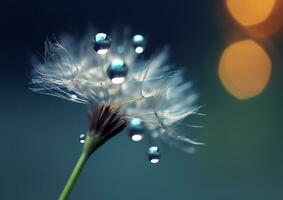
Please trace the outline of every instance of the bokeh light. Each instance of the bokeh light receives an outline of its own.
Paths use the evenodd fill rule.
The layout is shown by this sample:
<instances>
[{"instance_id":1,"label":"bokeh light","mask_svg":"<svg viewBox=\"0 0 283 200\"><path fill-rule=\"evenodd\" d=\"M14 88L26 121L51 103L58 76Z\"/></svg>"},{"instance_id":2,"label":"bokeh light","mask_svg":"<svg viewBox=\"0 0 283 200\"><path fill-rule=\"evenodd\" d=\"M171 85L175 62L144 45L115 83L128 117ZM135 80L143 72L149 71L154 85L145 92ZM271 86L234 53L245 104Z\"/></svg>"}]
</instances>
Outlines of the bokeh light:
<instances>
[{"instance_id":1,"label":"bokeh light","mask_svg":"<svg viewBox=\"0 0 283 200\"><path fill-rule=\"evenodd\" d=\"M272 64L270 59L268 55L262 47L258 44L252 40L243 40L230 45L230 46L225 49L221 57L219 65L219 73L220 79L225 88L234 96L239 99L245 99L253 97L261 93L266 86L268 82L270 77Z\"/></svg>"},{"instance_id":2,"label":"bokeh light","mask_svg":"<svg viewBox=\"0 0 283 200\"><path fill-rule=\"evenodd\" d=\"M276 0L227 0L226 3L229 10L231 14L235 19L239 23L244 26L249 26L257 24L262 22L267 19L270 14L271 13L276 2Z\"/></svg>"},{"instance_id":3,"label":"bokeh light","mask_svg":"<svg viewBox=\"0 0 283 200\"><path fill-rule=\"evenodd\" d=\"M241 24L250 35L257 38L263 38L271 35L277 32L281 28L283 20L283 0L226 0L226 5L229 12L238 23Z\"/></svg>"}]
</instances>

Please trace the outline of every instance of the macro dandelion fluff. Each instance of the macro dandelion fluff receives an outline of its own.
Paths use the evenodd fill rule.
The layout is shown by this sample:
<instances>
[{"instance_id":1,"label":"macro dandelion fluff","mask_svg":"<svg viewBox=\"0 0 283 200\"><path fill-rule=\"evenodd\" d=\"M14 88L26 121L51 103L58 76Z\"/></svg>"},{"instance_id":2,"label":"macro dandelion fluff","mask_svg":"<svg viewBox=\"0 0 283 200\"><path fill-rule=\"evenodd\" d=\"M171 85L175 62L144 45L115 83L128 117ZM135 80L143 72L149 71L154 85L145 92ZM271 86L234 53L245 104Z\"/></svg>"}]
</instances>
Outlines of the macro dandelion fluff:
<instances>
[{"instance_id":1,"label":"macro dandelion fluff","mask_svg":"<svg viewBox=\"0 0 283 200\"><path fill-rule=\"evenodd\" d=\"M32 81L32 90L39 93L50 95L78 103L87 104L89 111L89 127L86 134L80 135L80 142L84 144L83 152L66 186L59 199L66 199L82 167L90 155L107 140L125 130L133 141L139 141L148 136L153 140L159 138L166 143L179 147L185 150L192 145L201 145L202 143L193 140L184 134L178 132L176 126L183 124L183 120L189 115L198 114L199 106L193 105L198 97L192 90L192 83L184 80L182 70L172 70L172 66L167 63L168 50L166 48L159 53L155 54L149 59L144 59L140 56L146 49L144 36L140 34L133 35L125 34L120 40L117 36L112 38L107 34L90 31L79 41L69 36L65 36L59 41L46 40L43 62L35 62ZM158 146L151 146L147 152L150 163L158 163L160 156Z\"/></svg>"}]
</instances>

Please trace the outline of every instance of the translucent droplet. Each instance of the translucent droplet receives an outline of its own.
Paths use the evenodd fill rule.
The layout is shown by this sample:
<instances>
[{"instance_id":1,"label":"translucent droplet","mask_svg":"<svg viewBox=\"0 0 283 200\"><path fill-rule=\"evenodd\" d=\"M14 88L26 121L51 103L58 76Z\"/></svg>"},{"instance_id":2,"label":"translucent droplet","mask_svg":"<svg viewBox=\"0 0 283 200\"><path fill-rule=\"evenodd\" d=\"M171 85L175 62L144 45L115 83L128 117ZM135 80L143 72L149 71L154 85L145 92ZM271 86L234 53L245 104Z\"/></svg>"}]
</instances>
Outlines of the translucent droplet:
<instances>
[{"instance_id":1,"label":"translucent droplet","mask_svg":"<svg viewBox=\"0 0 283 200\"><path fill-rule=\"evenodd\" d=\"M81 134L79 138L79 142L83 144L84 143L85 143L86 134L85 136L85 134Z\"/></svg>"},{"instance_id":2,"label":"translucent droplet","mask_svg":"<svg viewBox=\"0 0 283 200\"><path fill-rule=\"evenodd\" d=\"M133 43L135 51L135 52L139 54L143 52L144 50L145 44L145 40L143 36L139 34L135 35L133 37Z\"/></svg>"},{"instance_id":3,"label":"translucent droplet","mask_svg":"<svg viewBox=\"0 0 283 200\"><path fill-rule=\"evenodd\" d=\"M107 73L113 84L119 84L123 83L128 72L128 69L124 61L120 59L114 59L107 69Z\"/></svg>"},{"instance_id":4,"label":"translucent droplet","mask_svg":"<svg viewBox=\"0 0 283 200\"><path fill-rule=\"evenodd\" d=\"M145 128L144 122L140 119L138 118L134 118L130 120L128 126L128 132L129 136L132 140L133 141L141 141L143 139Z\"/></svg>"},{"instance_id":5,"label":"translucent droplet","mask_svg":"<svg viewBox=\"0 0 283 200\"><path fill-rule=\"evenodd\" d=\"M78 95L72 94L70 96L71 101L72 100L77 100L78 97L76 96Z\"/></svg>"},{"instance_id":6,"label":"translucent droplet","mask_svg":"<svg viewBox=\"0 0 283 200\"><path fill-rule=\"evenodd\" d=\"M159 162L160 161L160 157L161 155L158 147L156 146L151 146L148 150L147 155L150 162L154 164Z\"/></svg>"},{"instance_id":7,"label":"translucent droplet","mask_svg":"<svg viewBox=\"0 0 283 200\"><path fill-rule=\"evenodd\" d=\"M138 47L135 48L135 52L139 54L143 52L144 51L143 47L138 46Z\"/></svg>"},{"instance_id":8,"label":"translucent droplet","mask_svg":"<svg viewBox=\"0 0 283 200\"><path fill-rule=\"evenodd\" d=\"M99 33L97 34L96 34L94 39L93 40L93 47L94 49L97 53L102 55L107 53L111 45L111 39L107 34L103 33Z\"/></svg>"}]
</instances>

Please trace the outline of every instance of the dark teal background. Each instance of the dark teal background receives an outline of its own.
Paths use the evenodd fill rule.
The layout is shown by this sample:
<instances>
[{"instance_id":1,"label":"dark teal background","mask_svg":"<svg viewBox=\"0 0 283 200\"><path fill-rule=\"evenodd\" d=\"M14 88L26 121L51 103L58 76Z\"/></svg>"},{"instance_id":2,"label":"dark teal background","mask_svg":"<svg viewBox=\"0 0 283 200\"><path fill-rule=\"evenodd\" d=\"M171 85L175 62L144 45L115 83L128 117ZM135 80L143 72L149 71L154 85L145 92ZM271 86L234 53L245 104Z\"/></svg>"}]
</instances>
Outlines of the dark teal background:
<instances>
[{"instance_id":1,"label":"dark teal background","mask_svg":"<svg viewBox=\"0 0 283 200\"><path fill-rule=\"evenodd\" d=\"M31 69L30 57L43 50L43 44L46 37L65 32L80 36L90 24L107 33L115 26L129 25L134 31L143 33L149 37L149 44L147 51L151 52L168 44L171 48L171 61L179 66L186 66L187 77L196 81L195 88L200 95L199 105L207 105L201 110L208 116L191 118L195 122L205 128L182 130L193 132L194 136L205 142L206 146L199 148L196 154L188 155L173 149L163 148L161 162L157 165L152 165L147 162L144 151L148 146L147 142L131 143L124 132L114 138L97 151L89 161L70 197L73 200L82 200L86 199L103 200L117 199L126 200L143 200L147 199L158 200L254 200L283 199L283 108L283 68L281 59L282 55L282 32L270 38L268 43L273 45L267 49L273 63L271 80L262 94L250 100L240 101L234 98L225 91L217 76L217 67L221 53L230 41L230 34L241 32L241 38L250 38L229 17L221 5L225 1L212 1L208 0L196 1L183 0L177 1L135 1L131 0L75 1L41 1L37 0L19 1L1 2L0 9L0 96L0 200L24 199L29 200L56 200L80 153L81 147L77 137L86 130L87 125L86 106L34 93L28 89Z\"/></svg>"}]
</instances>

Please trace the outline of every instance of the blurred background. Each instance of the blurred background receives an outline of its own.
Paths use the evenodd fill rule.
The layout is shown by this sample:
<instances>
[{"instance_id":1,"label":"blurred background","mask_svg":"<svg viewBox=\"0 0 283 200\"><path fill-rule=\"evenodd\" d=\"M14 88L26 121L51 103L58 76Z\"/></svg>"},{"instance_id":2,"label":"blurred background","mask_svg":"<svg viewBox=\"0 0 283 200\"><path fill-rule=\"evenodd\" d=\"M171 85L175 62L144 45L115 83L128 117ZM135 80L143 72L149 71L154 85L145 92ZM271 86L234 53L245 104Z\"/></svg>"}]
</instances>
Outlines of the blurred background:
<instances>
[{"instance_id":1,"label":"blurred background","mask_svg":"<svg viewBox=\"0 0 283 200\"><path fill-rule=\"evenodd\" d=\"M91 158L79 179L69 199L95 199L108 200L112 199L135 200L153 199L158 200L181 199L204 200L210 199L251 200L283 199L283 145L282 105L283 99L283 39L282 31L283 9L281 0L255 0L189 1L185 0L173 1L166 0L146 1L121 0L85 1L74 1L70 0L54 1L26 0L28 1L3 1L0 6L0 64L1 68L0 79L1 98L0 103L0 199L5 200L15 199L42 200L57 199L81 151L81 145L78 141L78 137L87 127L86 107L54 97L32 93L29 88L31 66L30 57L43 52L46 37L68 32L80 38L90 24L103 32L108 32L117 26L130 26L134 32L143 34L149 38L146 52L152 52L170 44L170 61L181 67L185 66L187 80L195 80L195 88L200 96L198 104L206 106L201 110L208 115L192 117L187 120L193 124L203 125L205 128L183 130L194 134L194 137L207 144L192 154L187 154L171 148L163 148L161 161L156 166L149 163L145 155L146 141L137 144L130 141L125 134L121 134L110 141Z\"/></svg>"}]
</instances>

